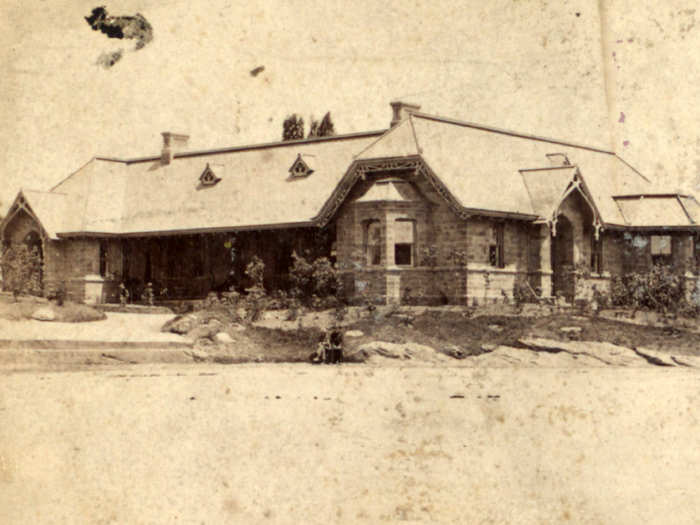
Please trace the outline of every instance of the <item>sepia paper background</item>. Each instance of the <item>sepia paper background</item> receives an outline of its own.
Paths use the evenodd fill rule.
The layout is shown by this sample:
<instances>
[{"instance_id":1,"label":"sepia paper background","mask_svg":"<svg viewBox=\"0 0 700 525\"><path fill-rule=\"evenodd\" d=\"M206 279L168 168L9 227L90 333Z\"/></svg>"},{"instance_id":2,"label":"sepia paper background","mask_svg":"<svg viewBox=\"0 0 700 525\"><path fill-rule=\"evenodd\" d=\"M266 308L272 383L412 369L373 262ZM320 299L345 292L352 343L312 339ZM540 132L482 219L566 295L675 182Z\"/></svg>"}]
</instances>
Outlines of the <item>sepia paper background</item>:
<instances>
[{"instance_id":1,"label":"sepia paper background","mask_svg":"<svg viewBox=\"0 0 700 525\"><path fill-rule=\"evenodd\" d=\"M0 215L10 204L20 187L46 190L96 155L131 157L159 153L162 131L189 133L192 150L280 140L283 120L290 113L319 118L329 110L339 134L389 127L389 100L401 99L419 104L425 112L613 149L647 176L671 189L700 192L700 22L697 1L605 0L336 1L132 0L105 5L112 16L141 14L152 24L154 37L143 49L134 50L134 41L111 39L91 29L84 19L98 3L81 0L2 0L0 7L0 174ZM557 521L602 523L633 522L635 508L656 523L692 523L697 506L697 446L694 405L695 376L684 374L680 393L674 379L625 374L620 394L612 377L604 396L622 395L637 413L622 404L609 405L602 393L593 406L609 411L583 414L570 406L586 406L592 382L579 373L566 391L561 375L534 372L513 378L508 372L480 372L472 378L475 384L494 382L502 399L518 400L518 389L534 383L543 391L555 384L563 409L548 407L551 426L545 446L516 439L523 425L509 408L505 415L484 409L484 421L496 429L493 439L502 449L481 481L454 477L447 462L441 479L465 492L435 511L438 521L473 523L492 515L516 524L536 515ZM138 516L154 522L175 522L167 508L195 509L198 505L217 504L214 522L228 515L232 522L251 522L240 511L243 496L218 501L213 480L194 482L190 474L217 471L217 465L191 465L189 470L156 472L143 467L112 466L114 478L138 480L139 495L96 487L81 495L72 494L71 481L60 477L67 451L44 448L28 459L20 453L25 446L15 428L61 423L50 418L58 395L90 400L66 375L49 386L18 376L5 380L9 391L21 392L27 384L48 396L18 422L0 421L14 445L0 453L0 484L23 471L51 486L63 483L71 503L58 515L41 514L41 522L128 522ZM94 425L88 420L60 446L87 439L96 444L115 421L127 427L144 395L159 399L166 414L170 396L195 399L188 383L175 393L136 381L117 386L88 379L90 387L134 404L133 415L118 415L94 405ZM403 459L425 469L425 458L439 453L422 443L432 427L452 438L449 421L434 414L401 429L408 441ZM566 451L567 473L547 464L547 452L565 445L572 432L591 440L621 438L610 457L596 455L596 448ZM351 487L287 479L293 499L313 523L313 494L306 498L294 486L360 493L363 481L358 473ZM151 454L177 455L178 445L168 438L175 420L136 441ZM360 398L367 403L404 386L400 379L380 372ZM678 453L674 462L662 469L645 435L662 436ZM464 386L431 370L427 398L450 395ZM401 520L403 497L374 485L368 513L395 497L398 511L385 521ZM170 501L163 494L166 474L189 490L173 490L177 495L192 493L197 502ZM324 418L346 411L359 436L364 426L361 407L324 409ZM50 501L46 508L61 508L61 495L43 493L39 482L25 501ZM313 476L313 462L325 457L283 450L282 461L310 462L303 467ZM342 442L331 451L338 455L338 476L362 464L362 458L342 457ZM125 56L109 69L98 64L98 56L122 48ZM249 418L272 388L243 398ZM208 437L213 442L219 430L235 434L236 428L217 418ZM277 509L261 509L258 518L289 522ZM331 517L336 522L364 521L360 513ZM662 496L652 502L645 494L658 480ZM387 484L400 485L406 481L398 473L386 474ZM273 459L278 444L255 444ZM616 504L626 494L623 521L617 521ZM280 465L270 459L264 474L273 478ZM597 493L599 479L618 491ZM121 450L112 434L104 449ZM94 469L99 469L100 449L93 450ZM255 385L258 378L245 371L246 384ZM354 447L372 458L378 450ZM206 409L225 409L221 398ZM625 463L618 458L636 456L639 463ZM299 394L283 387L283 399ZM461 417L451 404L446 416ZM302 422L309 413L296 405ZM622 482L636 477L639 465L639 484ZM650 421L629 414L650 413ZM495 479L501 484L496 492L490 484ZM617 437L619 429L636 432ZM221 378L215 388L229 388ZM196 448L195 435L185 445ZM389 444L379 452L395 453Z\"/></svg>"},{"instance_id":2,"label":"sepia paper background","mask_svg":"<svg viewBox=\"0 0 700 525\"><path fill-rule=\"evenodd\" d=\"M621 0L595 1L502 0L490 1L359 1L353 2L269 1L250 4L230 1L125 1L106 6L111 15L143 14L153 27L154 39L142 49L133 52L134 40L109 39L83 20L97 4L82 1L3 0L0 21L3 101L1 105L0 166L3 176L0 200L6 209L19 188L47 189L96 155L131 157L159 152L162 130L189 133L192 150L279 140L283 117L293 112L318 118L330 110L339 133L387 128L390 117L389 100L403 99L417 103L428 113L611 148L644 173L672 188L692 189L700 186L700 144L696 131L700 115L697 84L700 68L700 31L695 1L647 2ZM96 65L99 55L123 48L125 56L110 69ZM255 77L249 72L260 65L266 69Z\"/></svg>"}]
</instances>

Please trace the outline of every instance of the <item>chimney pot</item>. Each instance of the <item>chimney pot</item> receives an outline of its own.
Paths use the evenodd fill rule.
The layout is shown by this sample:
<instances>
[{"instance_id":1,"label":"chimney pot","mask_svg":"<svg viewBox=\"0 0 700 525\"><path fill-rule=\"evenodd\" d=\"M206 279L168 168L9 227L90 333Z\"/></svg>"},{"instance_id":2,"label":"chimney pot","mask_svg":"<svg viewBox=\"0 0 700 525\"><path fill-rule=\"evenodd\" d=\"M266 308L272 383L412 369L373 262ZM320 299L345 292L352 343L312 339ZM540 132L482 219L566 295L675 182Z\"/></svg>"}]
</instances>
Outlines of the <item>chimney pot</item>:
<instances>
[{"instance_id":1,"label":"chimney pot","mask_svg":"<svg viewBox=\"0 0 700 525\"><path fill-rule=\"evenodd\" d=\"M418 105L405 102L401 101L391 101L390 104L393 111L393 115L391 123L391 127L395 126L408 117L411 113L416 112L420 110L420 106Z\"/></svg>"},{"instance_id":2,"label":"chimney pot","mask_svg":"<svg viewBox=\"0 0 700 525\"><path fill-rule=\"evenodd\" d=\"M161 157L161 161L163 165L167 165L172 161L174 154L183 150L187 145L189 139L189 135L173 133L171 132L162 132L163 142Z\"/></svg>"}]
</instances>

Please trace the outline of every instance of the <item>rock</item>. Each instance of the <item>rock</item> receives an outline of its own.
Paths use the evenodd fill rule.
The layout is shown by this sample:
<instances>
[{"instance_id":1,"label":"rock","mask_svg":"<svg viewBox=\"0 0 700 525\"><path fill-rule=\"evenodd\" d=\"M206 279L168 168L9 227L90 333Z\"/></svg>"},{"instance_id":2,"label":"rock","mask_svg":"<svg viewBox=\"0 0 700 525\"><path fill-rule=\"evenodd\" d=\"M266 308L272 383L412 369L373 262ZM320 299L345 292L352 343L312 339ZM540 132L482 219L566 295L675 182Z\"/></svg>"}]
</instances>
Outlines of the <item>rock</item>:
<instances>
[{"instance_id":1,"label":"rock","mask_svg":"<svg viewBox=\"0 0 700 525\"><path fill-rule=\"evenodd\" d=\"M377 357L400 360L434 361L447 360L448 358L431 347L414 343L394 343L378 341L374 341L361 345L356 351L367 360Z\"/></svg>"},{"instance_id":2,"label":"rock","mask_svg":"<svg viewBox=\"0 0 700 525\"><path fill-rule=\"evenodd\" d=\"M344 336L349 338L360 337L364 336L363 332L359 330L349 330L345 332Z\"/></svg>"},{"instance_id":3,"label":"rock","mask_svg":"<svg viewBox=\"0 0 700 525\"><path fill-rule=\"evenodd\" d=\"M660 366L676 366L679 364L673 360L673 356L667 353L656 350L645 348L638 347L634 349L637 354L646 359L649 363L654 364Z\"/></svg>"},{"instance_id":4,"label":"rock","mask_svg":"<svg viewBox=\"0 0 700 525\"><path fill-rule=\"evenodd\" d=\"M191 357L195 361L204 361L209 358L209 354L201 349L192 348L184 352L187 356Z\"/></svg>"},{"instance_id":5,"label":"rock","mask_svg":"<svg viewBox=\"0 0 700 525\"><path fill-rule=\"evenodd\" d=\"M197 314L189 313L190 314L179 315L164 324L160 331L165 332L170 332L182 335L187 334L200 324L201 320Z\"/></svg>"},{"instance_id":6,"label":"rock","mask_svg":"<svg viewBox=\"0 0 700 525\"><path fill-rule=\"evenodd\" d=\"M232 325L228 328L232 331L237 332L241 332L246 330L245 326L241 325L236 323Z\"/></svg>"},{"instance_id":7,"label":"rock","mask_svg":"<svg viewBox=\"0 0 700 525\"><path fill-rule=\"evenodd\" d=\"M214 340L219 343L225 343L223 344L232 343L233 339L228 333L224 332L219 332L214 336Z\"/></svg>"},{"instance_id":8,"label":"rock","mask_svg":"<svg viewBox=\"0 0 700 525\"><path fill-rule=\"evenodd\" d=\"M567 327L560 327L560 331L568 336L569 339L573 340L580 339L581 334L582 332L582 328L577 326L569 326Z\"/></svg>"},{"instance_id":9,"label":"rock","mask_svg":"<svg viewBox=\"0 0 700 525\"><path fill-rule=\"evenodd\" d=\"M456 359L463 359L467 357L467 353L465 352L459 347L455 345L448 345L442 349L442 353Z\"/></svg>"},{"instance_id":10,"label":"rock","mask_svg":"<svg viewBox=\"0 0 700 525\"><path fill-rule=\"evenodd\" d=\"M579 334L582 332L582 328L577 326L569 326L567 327L562 327L561 326L560 331L568 334Z\"/></svg>"},{"instance_id":11,"label":"rock","mask_svg":"<svg viewBox=\"0 0 700 525\"><path fill-rule=\"evenodd\" d=\"M494 351L497 347L498 345L490 343L482 343L480 347L483 352L490 352Z\"/></svg>"},{"instance_id":12,"label":"rock","mask_svg":"<svg viewBox=\"0 0 700 525\"><path fill-rule=\"evenodd\" d=\"M490 330L494 332L499 333L503 331L503 327L499 325L495 324L490 324L492 325L488 325L489 330Z\"/></svg>"},{"instance_id":13,"label":"rock","mask_svg":"<svg viewBox=\"0 0 700 525\"><path fill-rule=\"evenodd\" d=\"M209 339L213 339L216 334L220 332L223 326L219 321L215 320L211 320L208 324L198 326L194 328L187 333L188 338L195 340L205 338Z\"/></svg>"},{"instance_id":14,"label":"rock","mask_svg":"<svg viewBox=\"0 0 700 525\"><path fill-rule=\"evenodd\" d=\"M526 337L519 340L519 343L531 349L540 351L551 352L565 352L575 356L587 356L597 360L607 365L620 366L643 366L648 365L648 362L629 348L620 346L605 342L575 341L557 341L548 339L532 337Z\"/></svg>"},{"instance_id":15,"label":"rock","mask_svg":"<svg viewBox=\"0 0 700 525\"><path fill-rule=\"evenodd\" d=\"M35 320L42 321L54 321L56 317L55 312L49 307L42 307L33 312L31 317Z\"/></svg>"},{"instance_id":16,"label":"rock","mask_svg":"<svg viewBox=\"0 0 700 525\"><path fill-rule=\"evenodd\" d=\"M671 358L673 362L679 366L689 367L700 368L700 357L696 356L684 355L674 354Z\"/></svg>"}]
</instances>

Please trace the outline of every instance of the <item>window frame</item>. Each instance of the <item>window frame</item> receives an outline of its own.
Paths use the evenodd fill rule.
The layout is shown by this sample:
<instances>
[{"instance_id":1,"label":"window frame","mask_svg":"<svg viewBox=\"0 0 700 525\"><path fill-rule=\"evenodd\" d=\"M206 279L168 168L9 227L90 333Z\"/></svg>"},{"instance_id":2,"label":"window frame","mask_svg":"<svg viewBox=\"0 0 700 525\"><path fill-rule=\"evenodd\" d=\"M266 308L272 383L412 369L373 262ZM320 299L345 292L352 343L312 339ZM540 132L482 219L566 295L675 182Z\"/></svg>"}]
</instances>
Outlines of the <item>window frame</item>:
<instances>
[{"instance_id":1,"label":"window frame","mask_svg":"<svg viewBox=\"0 0 700 525\"><path fill-rule=\"evenodd\" d=\"M491 230L492 234L492 242L490 242L488 250L489 265L496 268L502 269L506 267L505 258L505 222L497 222L492 224Z\"/></svg>"},{"instance_id":2,"label":"window frame","mask_svg":"<svg viewBox=\"0 0 700 525\"><path fill-rule=\"evenodd\" d=\"M366 266L380 266L382 259L382 222L378 219L370 219L365 221L363 229L364 235L363 249L364 255L364 262ZM377 243L372 244L371 233L373 226L376 226L379 236ZM376 263L372 261L379 259Z\"/></svg>"},{"instance_id":3,"label":"window frame","mask_svg":"<svg viewBox=\"0 0 700 525\"><path fill-rule=\"evenodd\" d=\"M417 233L416 228L416 220L412 218L405 218L401 217L394 220L395 234L396 232L396 223L402 222L411 224L411 243L398 242L394 242L394 263L396 266L409 267L415 266L416 242ZM400 246L409 246L409 263L399 263L397 259L397 248Z\"/></svg>"},{"instance_id":4,"label":"window frame","mask_svg":"<svg viewBox=\"0 0 700 525\"><path fill-rule=\"evenodd\" d=\"M673 262L673 237L669 234L651 234L649 237L649 251L651 258L652 264L655 265L671 266ZM653 238L668 238L668 253L655 253Z\"/></svg>"}]
</instances>

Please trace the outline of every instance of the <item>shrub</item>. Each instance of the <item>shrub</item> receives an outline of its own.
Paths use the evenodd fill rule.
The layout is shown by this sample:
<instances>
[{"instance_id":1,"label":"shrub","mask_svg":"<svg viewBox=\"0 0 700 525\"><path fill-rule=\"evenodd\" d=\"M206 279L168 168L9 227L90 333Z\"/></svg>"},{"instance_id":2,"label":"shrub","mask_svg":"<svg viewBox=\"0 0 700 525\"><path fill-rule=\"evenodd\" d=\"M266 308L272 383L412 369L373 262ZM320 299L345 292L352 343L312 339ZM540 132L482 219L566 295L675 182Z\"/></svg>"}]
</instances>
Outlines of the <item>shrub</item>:
<instances>
[{"instance_id":1,"label":"shrub","mask_svg":"<svg viewBox=\"0 0 700 525\"><path fill-rule=\"evenodd\" d=\"M3 288L12 292L15 297L21 294L41 295L41 256L36 248L31 249L24 244L14 244L5 249L0 260L3 278Z\"/></svg>"},{"instance_id":2,"label":"shrub","mask_svg":"<svg viewBox=\"0 0 700 525\"><path fill-rule=\"evenodd\" d=\"M435 245L430 245L421 249L421 259L420 266L427 266L433 268L438 265L438 253L437 249Z\"/></svg>"},{"instance_id":3,"label":"shrub","mask_svg":"<svg viewBox=\"0 0 700 525\"><path fill-rule=\"evenodd\" d=\"M685 296L685 279L681 276L672 272L668 266L662 265L655 265L651 270L645 273L636 272L612 278L610 289L610 301L613 306L631 307L635 309L647 309L663 313L674 312L685 307L688 303Z\"/></svg>"},{"instance_id":4,"label":"shrub","mask_svg":"<svg viewBox=\"0 0 700 525\"><path fill-rule=\"evenodd\" d=\"M254 256L251 261L247 266L245 272L246 276L253 282L252 286L246 289L247 294L244 301L244 305L247 317L249 321L253 322L259 319L262 313L267 308L269 301L263 283L265 264L258 256Z\"/></svg>"},{"instance_id":5,"label":"shrub","mask_svg":"<svg viewBox=\"0 0 700 525\"><path fill-rule=\"evenodd\" d=\"M336 266L326 257L320 257L311 262L293 251L292 258L293 262L290 271L290 281L292 285L292 296L296 298L303 303L314 308L323 308L329 306L334 306L342 290L340 275Z\"/></svg>"}]
</instances>

